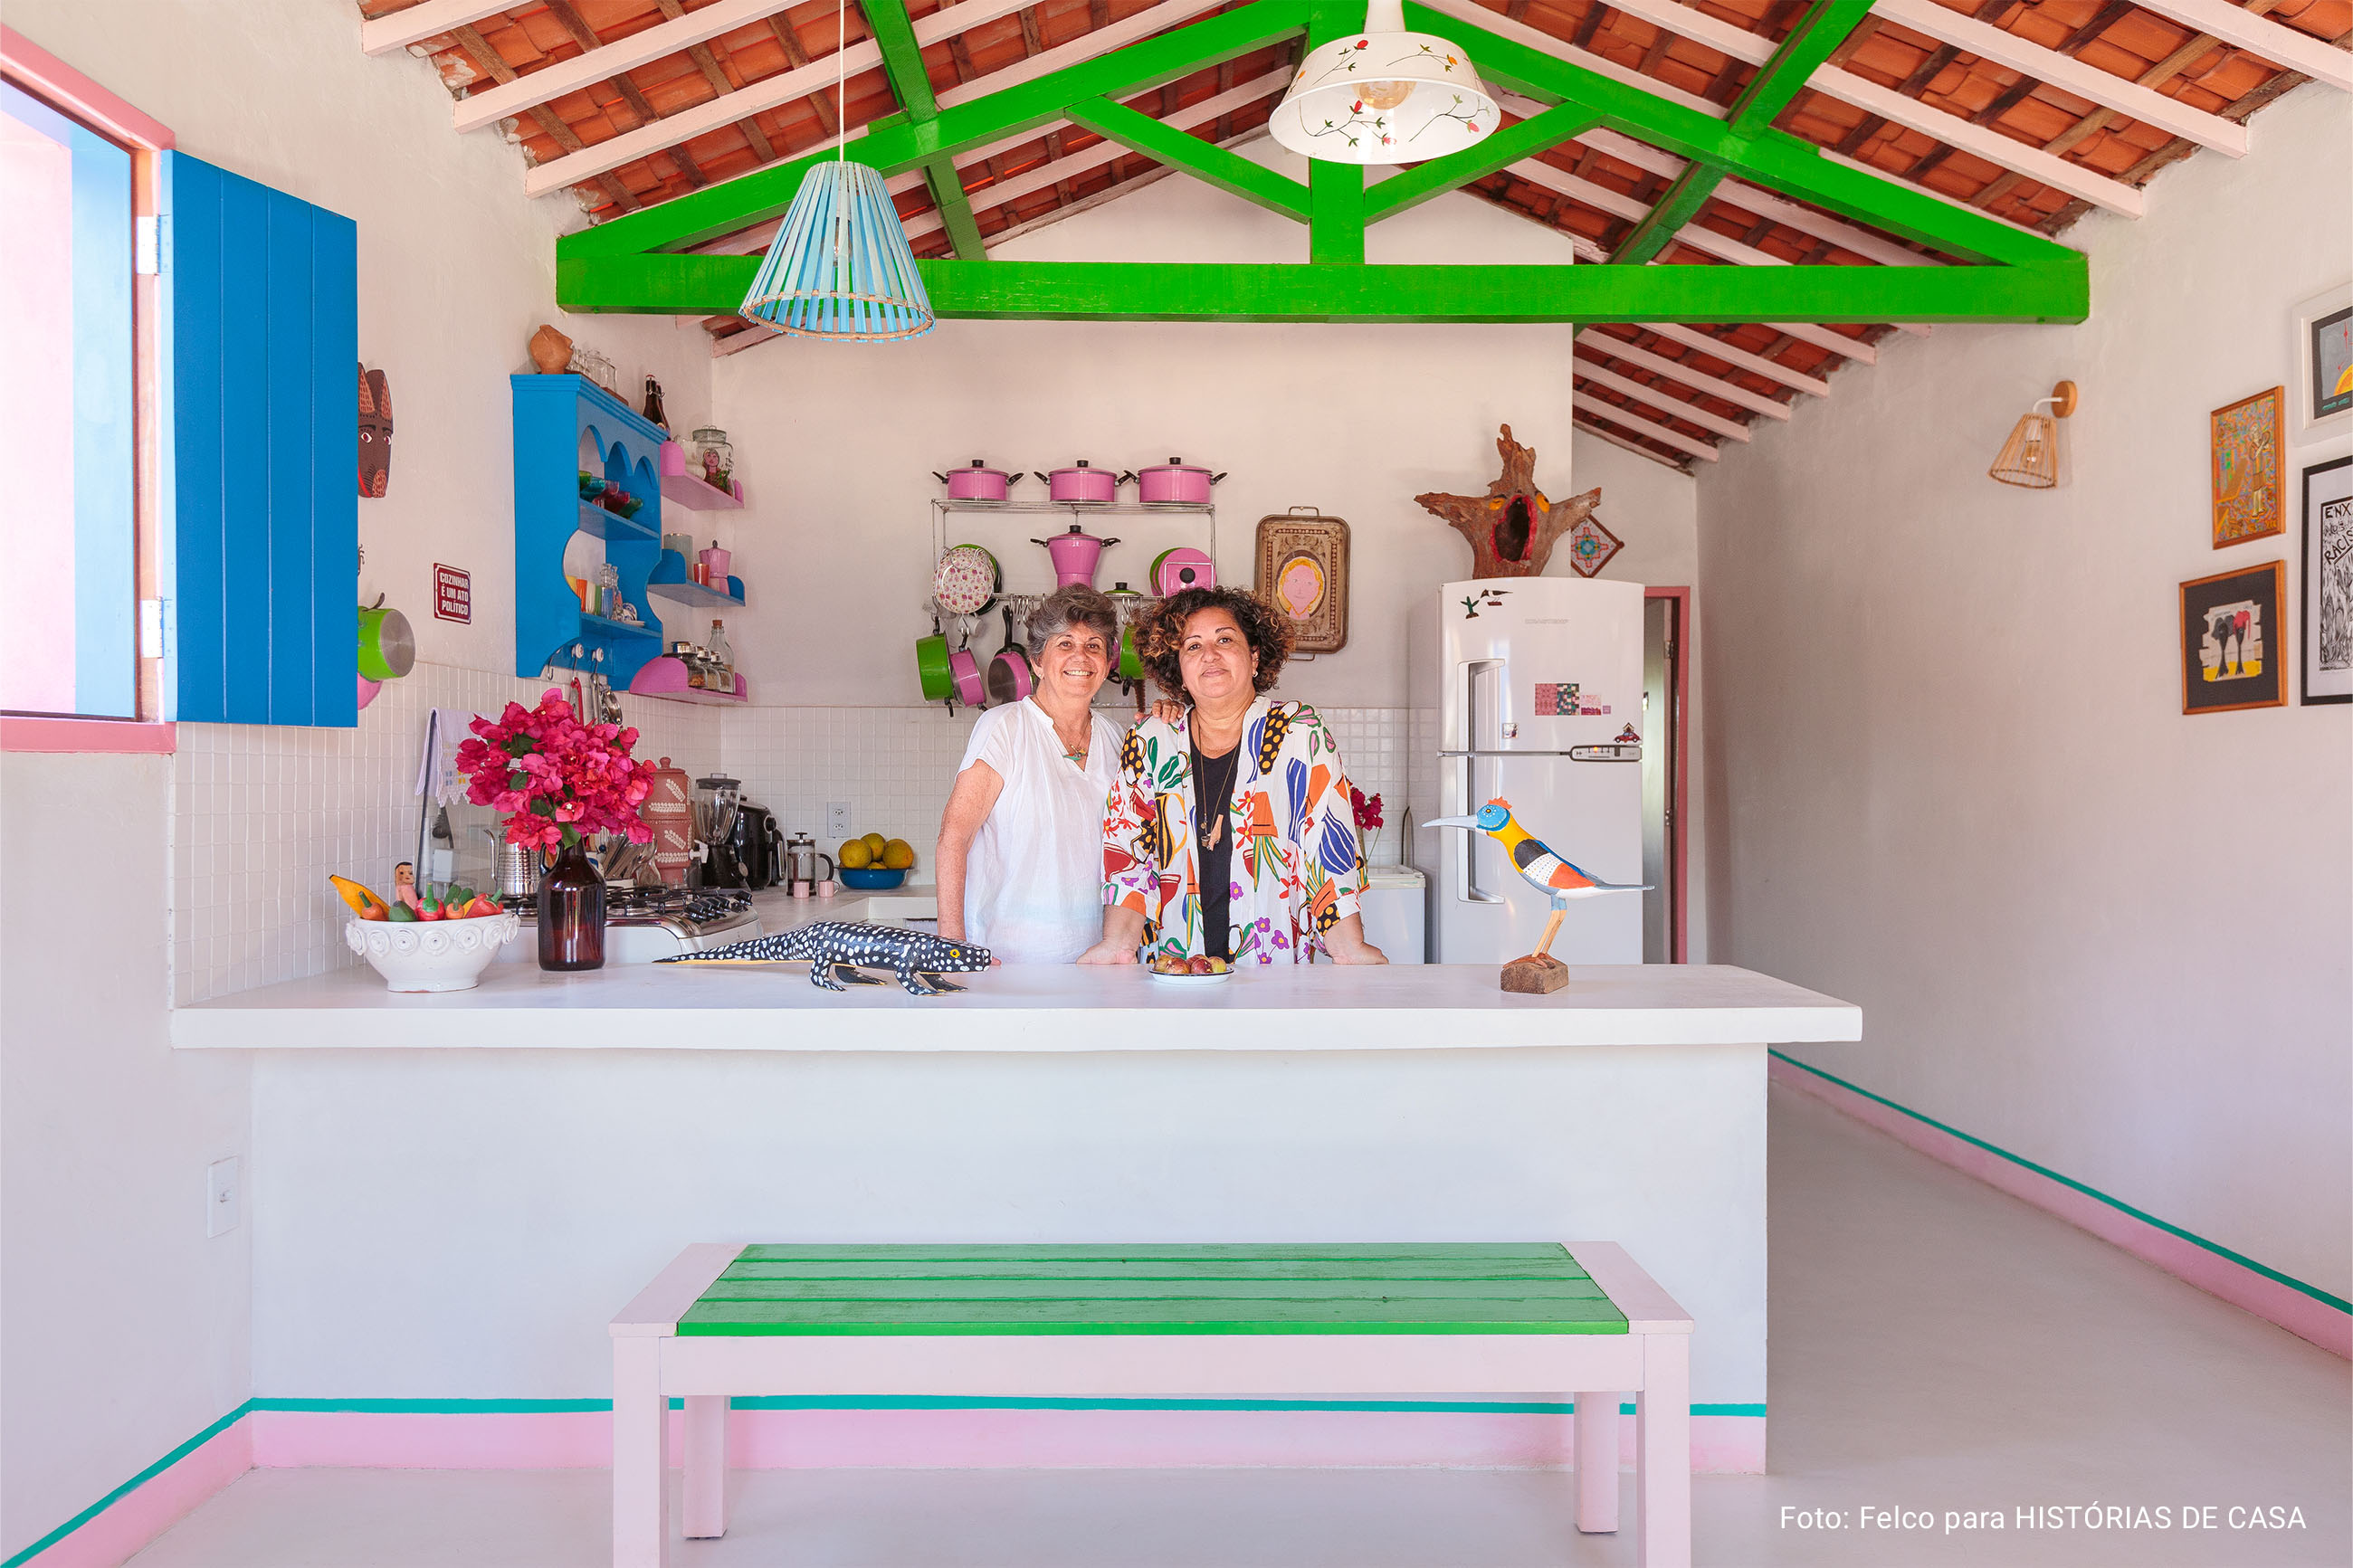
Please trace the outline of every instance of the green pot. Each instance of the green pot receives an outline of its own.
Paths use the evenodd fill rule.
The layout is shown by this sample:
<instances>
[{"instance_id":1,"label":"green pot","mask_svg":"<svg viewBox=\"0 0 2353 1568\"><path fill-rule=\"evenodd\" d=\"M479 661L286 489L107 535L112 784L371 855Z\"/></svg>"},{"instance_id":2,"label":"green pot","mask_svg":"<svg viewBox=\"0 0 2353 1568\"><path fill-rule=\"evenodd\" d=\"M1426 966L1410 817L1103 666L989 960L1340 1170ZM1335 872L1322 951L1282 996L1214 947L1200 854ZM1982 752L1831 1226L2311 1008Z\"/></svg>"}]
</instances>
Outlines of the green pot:
<instances>
[{"instance_id":1,"label":"green pot","mask_svg":"<svg viewBox=\"0 0 2353 1568\"><path fill-rule=\"evenodd\" d=\"M382 681L403 678L413 668L416 654L413 630L403 614L396 609L362 607L357 610L358 674L371 680Z\"/></svg>"},{"instance_id":2,"label":"green pot","mask_svg":"<svg viewBox=\"0 0 2353 1568\"><path fill-rule=\"evenodd\" d=\"M949 665L949 649L944 637L935 633L918 639L916 646L917 661L923 693L926 701L943 701L949 698L954 689Z\"/></svg>"}]
</instances>

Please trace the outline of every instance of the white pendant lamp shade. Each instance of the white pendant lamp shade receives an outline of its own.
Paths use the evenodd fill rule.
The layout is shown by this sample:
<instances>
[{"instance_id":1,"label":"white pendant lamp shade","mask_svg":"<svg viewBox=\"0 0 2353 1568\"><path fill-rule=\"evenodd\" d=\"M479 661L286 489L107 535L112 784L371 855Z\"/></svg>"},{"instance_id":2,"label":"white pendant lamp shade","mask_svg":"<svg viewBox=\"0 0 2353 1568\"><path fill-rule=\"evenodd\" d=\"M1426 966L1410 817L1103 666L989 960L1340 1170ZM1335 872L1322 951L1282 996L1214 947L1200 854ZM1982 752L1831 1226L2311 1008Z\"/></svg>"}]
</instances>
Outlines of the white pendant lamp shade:
<instances>
[{"instance_id":1,"label":"white pendant lamp shade","mask_svg":"<svg viewBox=\"0 0 2353 1568\"><path fill-rule=\"evenodd\" d=\"M853 341L889 341L923 335L934 326L933 310L900 218L880 172L865 163L838 161L813 166L807 174L738 313L789 334Z\"/></svg>"},{"instance_id":2,"label":"white pendant lamp shade","mask_svg":"<svg viewBox=\"0 0 2353 1568\"><path fill-rule=\"evenodd\" d=\"M1501 116L1463 51L1441 37L1403 30L1402 0L1371 0L1365 31L1343 36L1308 51L1291 87L1270 118L1270 131L1276 142L1310 159L1367 165L1415 163L1469 147L1494 132Z\"/></svg>"}]
</instances>

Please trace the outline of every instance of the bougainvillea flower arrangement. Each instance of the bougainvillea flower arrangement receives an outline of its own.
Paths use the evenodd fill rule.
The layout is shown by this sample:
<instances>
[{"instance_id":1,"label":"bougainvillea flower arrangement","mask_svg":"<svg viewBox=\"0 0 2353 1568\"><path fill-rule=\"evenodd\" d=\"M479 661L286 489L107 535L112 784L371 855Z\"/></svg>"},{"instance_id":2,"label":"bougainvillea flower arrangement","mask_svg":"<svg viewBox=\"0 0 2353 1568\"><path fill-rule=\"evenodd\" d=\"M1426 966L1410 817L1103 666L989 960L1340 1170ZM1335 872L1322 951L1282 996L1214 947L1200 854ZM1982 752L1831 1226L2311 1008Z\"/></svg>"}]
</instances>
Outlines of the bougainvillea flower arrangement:
<instances>
[{"instance_id":1,"label":"bougainvillea flower arrangement","mask_svg":"<svg viewBox=\"0 0 2353 1568\"><path fill-rule=\"evenodd\" d=\"M473 736L459 746L455 765L470 776L468 800L505 814L504 833L508 843L546 849L573 847L595 833L619 833L634 843L649 842L652 831L641 819L638 807L650 790L649 765L630 757L639 731L612 724L582 725L558 690L549 689L533 710L511 701L497 721L478 717L470 724Z\"/></svg>"}]
</instances>

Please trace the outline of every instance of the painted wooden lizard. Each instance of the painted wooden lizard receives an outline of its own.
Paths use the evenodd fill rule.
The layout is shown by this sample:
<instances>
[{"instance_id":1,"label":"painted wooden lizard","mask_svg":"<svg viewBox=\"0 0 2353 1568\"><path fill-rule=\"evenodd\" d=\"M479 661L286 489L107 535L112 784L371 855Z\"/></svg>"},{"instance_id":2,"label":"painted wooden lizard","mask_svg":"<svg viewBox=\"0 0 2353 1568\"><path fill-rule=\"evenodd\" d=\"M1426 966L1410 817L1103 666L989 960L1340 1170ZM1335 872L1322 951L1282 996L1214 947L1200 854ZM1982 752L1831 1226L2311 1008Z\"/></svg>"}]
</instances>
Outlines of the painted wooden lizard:
<instances>
[{"instance_id":1,"label":"painted wooden lizard","mask_svg":"<svg viewBox=\"0 0 2353 1568\"><path fill-rule=\"evenodd\" d=\"M663 963L765 963L806 959L813 984L837 991L846 991L845 983L879 985L880 980L859 972L864 967L893 970L902 986L915 995L930 995L968 989L943 978L946 973L975 973L989 968L993 959L986 948L896 926L821 921L799 929L657 961Z\"/></svg>"}]
</instances>

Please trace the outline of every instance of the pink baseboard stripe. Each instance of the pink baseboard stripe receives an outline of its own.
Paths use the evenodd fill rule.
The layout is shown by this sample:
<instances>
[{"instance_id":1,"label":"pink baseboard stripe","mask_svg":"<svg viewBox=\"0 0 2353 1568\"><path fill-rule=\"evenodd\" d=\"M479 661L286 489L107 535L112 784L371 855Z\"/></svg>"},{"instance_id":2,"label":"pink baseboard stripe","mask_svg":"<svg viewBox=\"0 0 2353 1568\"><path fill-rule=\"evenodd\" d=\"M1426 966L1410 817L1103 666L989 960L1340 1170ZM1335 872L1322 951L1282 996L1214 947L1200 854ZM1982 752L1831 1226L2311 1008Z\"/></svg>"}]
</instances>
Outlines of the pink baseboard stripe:
<instances>
[{"instance_id":1,"label":"pink baseboard stripe","mask_svg":"<svg viewBox=\"0 0 2353 1568\"><path fill-rule=\"evenodd\" d=\"M142 1475L21 1552L9 1557L2 1568L117 1568L253 1467L250 1430L247 1424L248 1406L240 1408Z\"/></svg>"},{"instance_id":2,"label":"pink baseboard stripe","mask_svg":"<svg viewBox=\"0 0 2353 1568\"><path fill-rule=\"evenodd\" d=\"M1274 1410L1050 1409L977 1407L938 1409L737 1409L731 1414L729 1464L733 1468L1548 1468L1574 1464L1570 1418L1564 1415ZM606 1467L610 1461L610 1416L600 1411L455 1413L262 1409L251 1413L253 1464L259 1468L565 1468ZM1758 1474L1764 1471L1766 1424L1762 1416L1697 1414L1693 1418L1694 1469L1702 1473ZM1620 1463L1633 1463L1634 1418L1620 1414Z\"/></svg>"},{"instance_id":3,"label":"pink baseboard stripe","mask_svg":"<svg viewBox=\"0 0 2353 1568\"><path fill-rule=\"evenodd\" d=\"M892 1408L857 1407L839 1401L755 1400L730 1414L731 1468L1569 1468L1575 1461L1571 1420L1564 1405L1401 1409L1391 1404L1298 1407L1239 1402L1135 1403L906 1401ZM255 1398L57 1530L0 1563L0 1568L116 1568L250 1468L330 1468L471 1469L605 1468L612 1460L609 1400L306 1400ZM1708 1474L1763 1474L1767 1454L1764 1406L1696 1407L1692 1419L1694 1470ZM1632 1467L1636 1430L1630 1406L1620 1405L1618 1465ZM674 1413L673 1445L683 1439Z\"/></svg>"},{"instance_id":4,"label":"pink baseboard stripe","mask_svg":"<svg viewBox=\"0 0 2353 1568\"><path fill-rule=\"evenodd\" d=\"M2224 1300L2255 1314L2339 1356L2353 1359L2353 1303L2278 1272L2058 1173L1775 1050L1767 1066L1773 1080L1821 1100L1915 1150L2066 1221Z\"/></svg>"}]
</instances>

